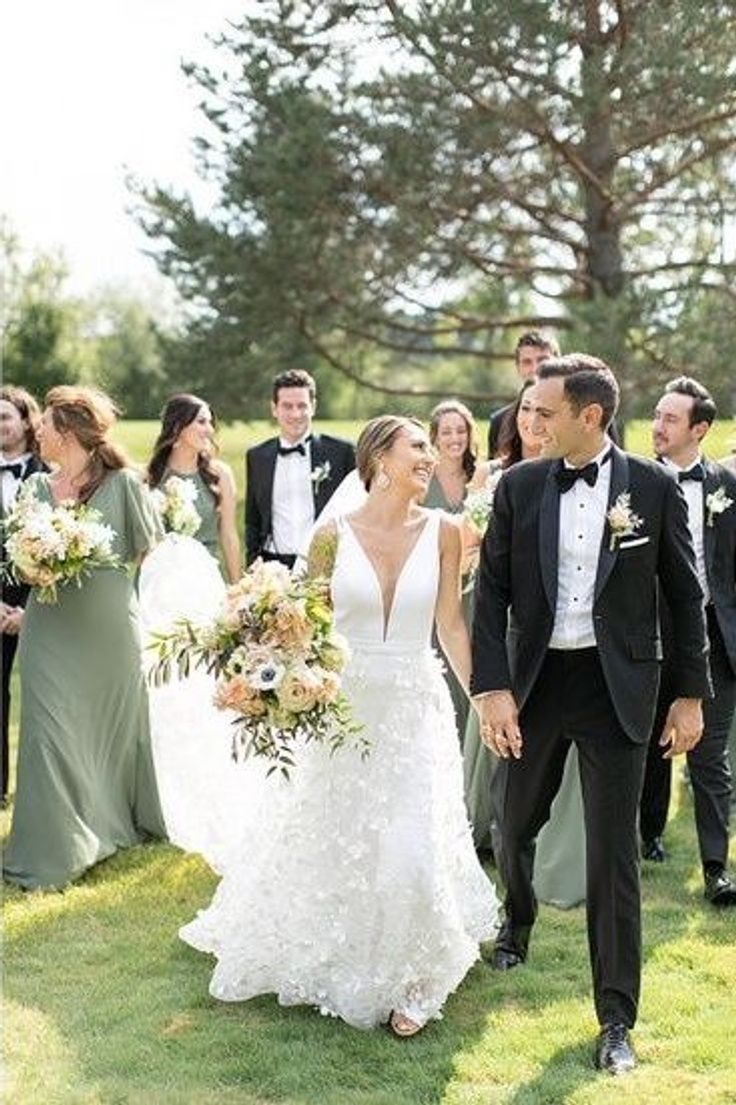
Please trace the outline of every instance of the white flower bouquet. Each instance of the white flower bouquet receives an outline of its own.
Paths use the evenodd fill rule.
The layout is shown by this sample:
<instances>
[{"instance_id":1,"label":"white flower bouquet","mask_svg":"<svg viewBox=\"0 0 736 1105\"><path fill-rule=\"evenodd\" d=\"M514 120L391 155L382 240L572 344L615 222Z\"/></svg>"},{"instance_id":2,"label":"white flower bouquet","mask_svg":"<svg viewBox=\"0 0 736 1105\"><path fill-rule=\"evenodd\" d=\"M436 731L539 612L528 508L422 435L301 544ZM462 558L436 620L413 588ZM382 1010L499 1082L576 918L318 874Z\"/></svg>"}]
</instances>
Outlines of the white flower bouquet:
<instances>
[{"instance_id":1,"label":"white flower bouquet","mask_svg":"<svg viewBox=\"0 0 736 1105\"><path fill-rule=\"evenodd\" d=\"M37 498L33 484L21 488L13 509L4 523L6 552L9 564L4 566L4 574L34 586L39 603L55 604L58 600L58 587L71 584L81 587L84 580L94 569L120 567L120 560L112 551L115 532L109 525L103 523L99 511L69 499L55 505Z\"/></svg>"},{"instance_id":2,"label":"white flower bouquet","mask_svg":"<svg viewBox=\"0 0 736 1105\"><path fill-rule=\"evenodd\" d=\"M151 494L165 530L187 536L194 536L200 527L201 518L194 504L198 496L197 488L189 481L172 475L162 487L154 489Z\"/></svg>"},{"instance_id":3,"label":"white flower bouquet","mask_svg":"<svg viewBox=\"0 0 736 1105\"><path fill-rule=\"evenodd\" d=\"M503 467L494 463L482 487L474 491L469 492L464 501L463 519L481 538L484 534L493 511L493 503L496 489L503 472Z\"/></svg>"},{"instance_id":4,"label":"white flower bouquet","mask_svg":"<svg viewBox=\"0 0 736 1105\"><path fill-rule=\"evenodd\" d=\"M300 739L324 742L334 751L359 731L341 688L340 674L348 659L347 643L334 629L327 586L321 581L293 577L280 563L257 561L238 583L228 589L225 606L213 622L199 626L182 619L171 632L153 634L150 646L156 656L150 676L155 684L169 681L175 666L181 678L187 676L192 667L203 666L216 677L215 705L234 712L233 758L255 755L273 761L269 771L280 769L286 776L294 763L295 742Z\"/></svg>"}]
</instances>

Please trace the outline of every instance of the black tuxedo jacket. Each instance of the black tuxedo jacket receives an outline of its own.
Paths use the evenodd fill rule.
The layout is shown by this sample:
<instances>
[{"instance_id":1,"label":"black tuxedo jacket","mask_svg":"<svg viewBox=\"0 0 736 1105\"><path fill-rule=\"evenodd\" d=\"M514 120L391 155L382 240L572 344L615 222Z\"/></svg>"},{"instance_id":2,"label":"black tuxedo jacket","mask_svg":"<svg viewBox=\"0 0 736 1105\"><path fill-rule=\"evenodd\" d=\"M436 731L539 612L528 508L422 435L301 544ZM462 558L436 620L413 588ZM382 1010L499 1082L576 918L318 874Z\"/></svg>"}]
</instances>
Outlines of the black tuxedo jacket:
<instances>
[{"instance_id":1,"label":"black tuxedo jacket","mask_svg":"<svg viewBox=\"0 0 736 1105\"><path fill-rule=\"evenodd\" d=\"M648 740L654 717L662 652L659 631L657 591L658 582L672 607L674 628L673 672L677 697L709 697L705 617L688 526L686 502L678 484L658 464L628 455L613 445L609 506L624 492L630 493L632 511L644 520L635 534L610 548L611 533L606 521L599 556L593 613L597 645L606 682L618 719L630 739L641 744ZM495 494L493 515L481 548L473 639L472 694L510 688L521 710L532 690L543 663L554 624L558 580L559 490L554 474L559 461L538 460L519 463L503 475Z\"/></svg>"},{"instance_id":2,"label":"black tuxedo jacket","mask_svg":"<svg viewBox=\"0 0 736 1105\"><path fill-rule=\"evenodd\" d=\"M2 583L2 600L11 606L25 606L30 590L29 586L12 580L3 578ZM27 462L22 478L22 483L35 473L49 471L47 466L37 455L32 454ZM5 565L6 557L4 541L0 535L0 555L2 564ZM4 536L4 526L2 532Z\"/></svg>"},{"instance_id":3,"label":"black tuxedo jacket","mask_svg":"<svg viewBox=\"0 0 736 1105\"><path fill-rule=\"evenodd\" d=\"M711 600L731 668L736 675L736 476L723 465L709 460L704 460L705 478L702 485L703 505L705 568ZM662 626L665 661L669 668L673 634L672 613L669 605L662 595ZM709 513L706 500L722 486L728 498L732 500L732 505L723 513L713 516L712 525L708 524ZM669 473L674 476L671 469L665 469Z\"/></svg>"},{"instance_id":4,"label":"black tuxedo jacket","mask_svg":"<svg viewBox=\"0 0 736 1105\"><path fill-rule=\"evenodd\" d=\"M704 507L704 547L706 572L711 599L732 670L736 675L736 476L722 464L708 460L704 461L705 479L703 483ZM707 498L720 488L724 488L725 493L732 501L728 509L717 515L713 514L712 525L708 524Z\"/></svg>"},{"instance_id":5,"label":"black tuxedo jacket","mask_svg":"<svg viewBox=\"0 0 736 1105\"><path fill-rule=\"evenodd\" d=\"M272 498L274 474L278 451L278 438L273 438L247 451L246 456L246 487L245 532L246 564L252 563L263 551L271 535L272 529ZM312 471L329 463L329 473L327 477L313 484L315 518L319 514L343 479L355 466L355 448L350 442L323 434L313 434L311 441L311 459ZM296 552L299 550L282 550L286 552Z\"/></svg>"}]
</instances>

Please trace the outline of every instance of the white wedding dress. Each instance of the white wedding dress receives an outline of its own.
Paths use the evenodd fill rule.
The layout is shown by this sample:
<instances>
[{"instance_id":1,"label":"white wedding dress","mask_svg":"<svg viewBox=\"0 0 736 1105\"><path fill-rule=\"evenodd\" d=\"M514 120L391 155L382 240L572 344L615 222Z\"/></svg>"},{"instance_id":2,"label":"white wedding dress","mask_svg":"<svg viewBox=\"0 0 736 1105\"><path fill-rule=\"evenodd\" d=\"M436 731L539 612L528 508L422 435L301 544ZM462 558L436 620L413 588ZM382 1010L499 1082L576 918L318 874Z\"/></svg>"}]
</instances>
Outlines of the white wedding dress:
<instances>
[{"instance_id":1,"label":"white wedding dress","mask_svg":"<svg viewBox=\"0 0 736 1105\"><path fill-rule=\"evenodd\" d=\"M203 670L194 668L190 676L158 687L149 686L149 711L153 759L162 810L169 840L185 850L200 853L216 871L221 872L227 850L239 839L243 824L264 785L265 772L260 765L235 763L232 758L232 714L214 707L215 679ZM143 643L148 646L153 633L169 630L179 618L186 617L197 624L213 620L225 600L225 586L217 562L197 539L170 533L143 561L139 581L139 598ZM144 662L147 669L152 665L153 655L145 649Z\"/></svg>"},{"instance_id":2,"label":"white wedding dress","mask_svg":"<svg viewBox=\"0 0 736 1105\"><path fill-rule=\"evenodd\" d=\"M379 579L347 520L338 520L339 541L331 587L337 628L348 638L352 653L343 684L371 747L365 759L355 746L334 753L311 743L300 748L290 781L272 776L270 797L246 826L239 850L231 853L212 904L179 932L186 943L218 957L209 992L223 1001L241 1001L263 993L275 993L282 1005L309 1003L364 1030L385 1022L394 1009L421 1023L439 1014L447 995L457 987L479 954L479 942L493 937L497 927L497 899L476 858L463 799L462 769L451 701L430 641L438 589L440 512L427 512L426 523L400 574L385 628Z\"/></svg>"}]
</instances>

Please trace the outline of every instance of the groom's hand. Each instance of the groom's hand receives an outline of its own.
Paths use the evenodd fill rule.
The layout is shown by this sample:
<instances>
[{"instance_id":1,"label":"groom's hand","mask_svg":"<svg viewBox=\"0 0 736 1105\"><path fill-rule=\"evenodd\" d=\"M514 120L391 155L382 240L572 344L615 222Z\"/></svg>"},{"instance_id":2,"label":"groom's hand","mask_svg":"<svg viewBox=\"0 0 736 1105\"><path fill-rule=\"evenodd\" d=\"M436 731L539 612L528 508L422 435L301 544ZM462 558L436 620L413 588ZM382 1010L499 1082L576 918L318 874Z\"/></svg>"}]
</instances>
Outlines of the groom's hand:
<instances>
[{"instance_id":1,"label":"groom's hand","mask_svg":"<svg viewBox=\"0 0 736 1105\"><path fill-rule=\"evenodd\" d=\"M669 759L681 753L690 751L700 741L703 730L703 721L701 699L685 698L677 698L671 704L663 730L658 743L667 749L663 754L663 758Z\"/></svg>"},{"instance_id":2,"label":"groom's hand","mask_svg":"<svg viewBox=\"0 0 736 1105\"><path fill-rule=\"evenodd\" d=\"M522 738L518 723L518 713L516 704L511 691L501 690L488 693L479 698L476 704L480 717L481 738L486 745L501 758L520 758L522 753Z\"/></svg>"}]
</instances>

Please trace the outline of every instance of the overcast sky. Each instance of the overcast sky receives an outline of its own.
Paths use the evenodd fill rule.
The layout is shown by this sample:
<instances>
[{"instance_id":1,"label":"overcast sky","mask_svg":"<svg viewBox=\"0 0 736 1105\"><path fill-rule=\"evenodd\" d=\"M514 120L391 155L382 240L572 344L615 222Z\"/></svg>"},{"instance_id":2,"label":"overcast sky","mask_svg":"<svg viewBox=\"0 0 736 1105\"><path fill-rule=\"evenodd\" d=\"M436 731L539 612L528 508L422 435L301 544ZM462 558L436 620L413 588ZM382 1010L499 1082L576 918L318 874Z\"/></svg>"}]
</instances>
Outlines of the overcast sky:
<instances>
[{"instance_id":1,"label":"overcast sky","mask_svg":"<svg viewBox=\"0 0 736 1105\"><path fill-rule=\"evenodd\" d=\"M42 249L63 248L71 270L70 288L84 292L100 282L120 280L135 283L156 282L156 266L139 252L146 240L125 210L130 200L124 181L126 169L143 178L183 187L196 187L190 142L200 128L195 95L178 67L182 58L201 60L208 55L205 33L217 31L244 11L244 0L8 0L0 20L0 90L3 163L0 173L0 213L8 216L23 245Z\"/></svg>"}]
</instances>

